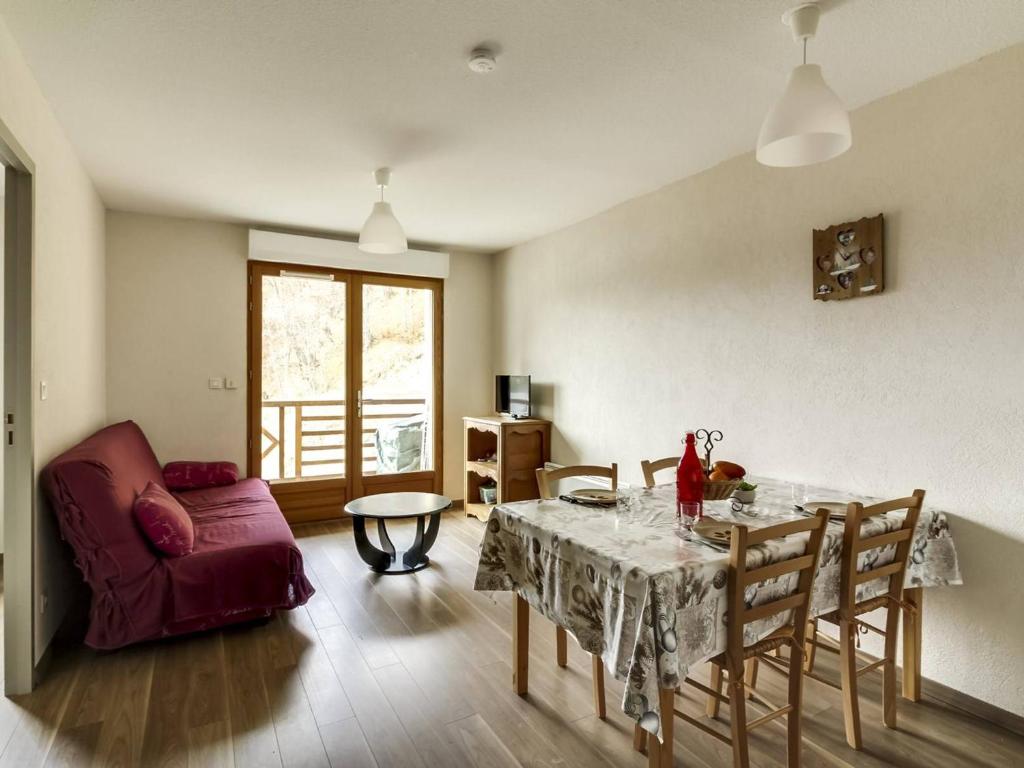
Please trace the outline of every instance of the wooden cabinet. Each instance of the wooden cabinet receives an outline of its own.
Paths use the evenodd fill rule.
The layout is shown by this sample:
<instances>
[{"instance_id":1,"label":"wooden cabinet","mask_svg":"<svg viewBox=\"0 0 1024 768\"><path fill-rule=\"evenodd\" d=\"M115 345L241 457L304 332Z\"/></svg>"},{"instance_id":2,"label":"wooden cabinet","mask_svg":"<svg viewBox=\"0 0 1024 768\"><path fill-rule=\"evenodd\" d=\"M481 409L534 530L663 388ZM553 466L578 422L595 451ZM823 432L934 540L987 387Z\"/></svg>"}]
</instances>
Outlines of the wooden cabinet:
<instances>
[{"instance_id":1,"label":"wooden cabinet","mask_svg":"<svg viewBox=\"0 0 1024 768\"><path fill-rule=\"evenodd\" d=\"M465 466L464 500L466 513L487 521L492 505L481 502L480 487L494 483L498 503L539 498L535 470L550 460L551 422L539 419L516 419L500 416L464 417L464 444Z\"/></svg>"}]
</instances>

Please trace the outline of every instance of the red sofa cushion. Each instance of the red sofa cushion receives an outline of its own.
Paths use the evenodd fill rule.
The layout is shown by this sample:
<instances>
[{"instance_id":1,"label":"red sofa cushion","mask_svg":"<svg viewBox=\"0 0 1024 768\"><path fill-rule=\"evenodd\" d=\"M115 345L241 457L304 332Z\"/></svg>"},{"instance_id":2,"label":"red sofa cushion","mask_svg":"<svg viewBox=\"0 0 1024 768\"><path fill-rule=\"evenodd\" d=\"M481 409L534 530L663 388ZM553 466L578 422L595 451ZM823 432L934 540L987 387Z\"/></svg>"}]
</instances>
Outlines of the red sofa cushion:
<instances>
[{"instance_id":1,"label":"red sofa cushion","mask_svg":"<svg viewBox=\"0 0 1024 768\"><path fill-rule=\"evenodd\" d=\"M265 481L250 477L230 486L202 489L175 495L191 516L196 532L194 551L188 557L164 560L171 574L174 620L180 622L226 610L243 610L267 605L292 607L305 603L314 591L304 576L302 558L291 531Z\"/></svg>"},{"instance_id":2,"label":"red sofa cushion","mask_svg":"<svg viewBox=\"0 0 1024 768\"><path fill-rule=\"evenodd\" d=\"M49 462L40 479L57 515L62 535L74 551L75 561L93 592L86 643L96 649L113 649L137 642L268 616L276 608L293 608L306 602L314 591L303 573L302 555L265 482L251 479L231 486L192 491L176 496L192 521L195 537L192 553L179 557L163 557L152 548L133 516L133 504L149 483L165 488L159 464L143 433L132 421L109 426Z\"/></svg>"},{"instance_id":3,"label":"red sofa cushion","mask_svg":"<svg viewBox=\"0 0 1024 768\"><path fill-rule=\"evenodd\" d=\"M239 478L238 466L234 463L225 461L213 462L201 462L179 461L168 463L163 469L163 475L166 486L173 491L185 491L210 487L232 485L238 482Z\"/></svg>"},{"instance_id":4,"label":"red sofa cushion","mask_svg":"<svg viewBox=\"0 0 1024 768\"><path fill-rule=\"evenodd\" d=\"M157 549L171 556L179 557L193 552L195 533L191 519L182 506L166 489L150 482L136 500L133 507L135 517L146 536Z\"/></svg>"}]
</instances>

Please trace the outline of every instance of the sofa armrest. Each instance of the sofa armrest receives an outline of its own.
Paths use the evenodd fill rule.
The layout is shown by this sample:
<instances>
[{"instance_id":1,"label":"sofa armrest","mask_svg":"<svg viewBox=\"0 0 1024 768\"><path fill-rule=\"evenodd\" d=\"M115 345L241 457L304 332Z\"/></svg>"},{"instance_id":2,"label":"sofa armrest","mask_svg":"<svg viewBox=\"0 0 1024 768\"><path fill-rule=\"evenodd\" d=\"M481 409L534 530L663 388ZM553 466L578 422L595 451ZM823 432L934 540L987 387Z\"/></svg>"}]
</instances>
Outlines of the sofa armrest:
<instances>
[{"instance_id":1,"label":"sofa armrest","mask_svg":"<svg viewBox=\"0 0 1024 768\"><path fill-rule=\"evenodd\" d=\"M178 461L169 463L163 467L163 479L168 489L172 491L185 491L220 486L233 485L239 481L239 469L235 463L226 461L212 462Z\"/></svg>"}]
</instances>

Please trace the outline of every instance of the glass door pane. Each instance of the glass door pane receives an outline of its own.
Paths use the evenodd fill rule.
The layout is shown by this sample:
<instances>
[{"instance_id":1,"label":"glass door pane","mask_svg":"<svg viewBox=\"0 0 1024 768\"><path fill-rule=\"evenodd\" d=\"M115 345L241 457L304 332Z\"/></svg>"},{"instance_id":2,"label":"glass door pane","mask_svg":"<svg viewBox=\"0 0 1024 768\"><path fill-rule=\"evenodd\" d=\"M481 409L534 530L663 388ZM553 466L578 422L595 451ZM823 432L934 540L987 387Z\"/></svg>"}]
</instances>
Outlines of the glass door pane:
<instances>
[{"instance_id":1,"label":"glass door pane","mask_svg":"<svg viewBox=\"0 0 1024 768\"><path fill-rule=\"evenodd\" d=\"M261 477L271 481L345 477L347 344L346 339L346 282L329 273L301 273L283 270L278 274L262 274L261 296L261 440L260 455Z\"/></svg>"},{"instance_id":2,"label":"glass door pane","mask_svg":"<svg viewBox=\"0 0 1024 768\"><path fill-rule=\"evenodd\" d=\"M411 287L395 284L363 282L362 290L361 427L363 476L429 471L434 469L434 432L437 428L434 417L434 292L431 288Z\"/></svg>"}]
</instances>

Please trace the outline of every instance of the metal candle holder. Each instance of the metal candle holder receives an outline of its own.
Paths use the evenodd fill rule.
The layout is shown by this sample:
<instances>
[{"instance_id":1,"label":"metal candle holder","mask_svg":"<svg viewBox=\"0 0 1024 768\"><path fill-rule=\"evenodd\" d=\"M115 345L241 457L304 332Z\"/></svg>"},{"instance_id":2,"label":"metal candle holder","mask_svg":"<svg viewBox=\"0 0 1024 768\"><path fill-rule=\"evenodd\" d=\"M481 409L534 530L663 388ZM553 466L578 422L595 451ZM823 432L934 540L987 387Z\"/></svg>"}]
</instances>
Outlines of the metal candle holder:
<instances>
[{"instance_id":1,"label":"metal candle holder","mask_svg":"<svg viewBox=\"0 0 1024 768\"><path fill-rule=\"evenodd\" d=\"M716 443L720 442L723 438L723 433L719 430L715 430L699 429L694 433L697 440L704 440L703 446L705 453L705 475L709 475L712 469L711 460L710 461L712 451Z\"/></svg>"}]
</instances>

